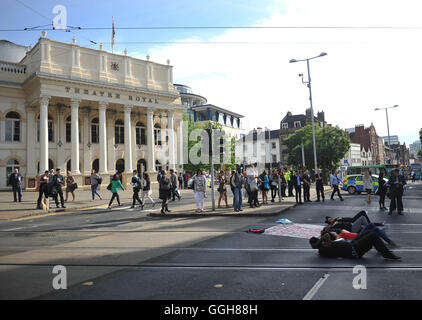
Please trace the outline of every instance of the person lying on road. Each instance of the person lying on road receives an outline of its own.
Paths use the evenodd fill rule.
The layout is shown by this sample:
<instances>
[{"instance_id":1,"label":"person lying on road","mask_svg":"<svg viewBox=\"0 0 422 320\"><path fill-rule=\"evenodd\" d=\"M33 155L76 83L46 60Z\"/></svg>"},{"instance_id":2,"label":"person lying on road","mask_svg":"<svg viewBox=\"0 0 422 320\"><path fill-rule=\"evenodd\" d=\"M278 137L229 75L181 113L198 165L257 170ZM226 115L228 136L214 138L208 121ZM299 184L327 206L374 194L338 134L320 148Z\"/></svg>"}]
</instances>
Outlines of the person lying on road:
<instances>
[{"instance_id":1,"label":"person lying on road","mask_svg":"<svg viewBox=\"0 0 422 320\"><path fill-rule=\"evenodd\" d=\"M379 252L381 253L385 260L401 260L401 258L397 256L385 246L384 242L381 239L375 232L369 230L357 236L354 240L347 240L337 237L336 233L326 233L319 238L317 237L313 237L309 240L310 244L313 249L318 249L319 255L324 257L361 258L373 247Z\"/></svg>"},{"instance_id":2,"label":"person lying on road","mask_svg":"<svg viewBox=\"0 0 422 320\"><path fill-rule=\"evenodd\" d=\"M347 240L353 240L359 235L369 230L374 232L381 238L389 244L390 246L395 247L398 245L388 237L383 229L378 227L373 223L370 223L362 229L359 233L356 233L350 232L344 229L339 229L333 228L329 226L324 227L322 231L321 230L321 235L322 235L328 232L332 232L336 233L339 237L344 239Z\"/></svg>"},{"instance_id":3,"label":"person lying on road","mask_svg":"<svg viewBox=\"0 0 422 320\"><path fill-rule=\"evenodd\" d=\"M354 222L358 219L363 216L367 219L368 223L372 223L371 222L366 210L363 210L359 212L353 217L341 217L333 218L329 216L326 216L325 224L331 224L337 221L338 222ZM381 223L375 223L376 226L382 226L385 224Z\"/></svg>"}]
</instances>

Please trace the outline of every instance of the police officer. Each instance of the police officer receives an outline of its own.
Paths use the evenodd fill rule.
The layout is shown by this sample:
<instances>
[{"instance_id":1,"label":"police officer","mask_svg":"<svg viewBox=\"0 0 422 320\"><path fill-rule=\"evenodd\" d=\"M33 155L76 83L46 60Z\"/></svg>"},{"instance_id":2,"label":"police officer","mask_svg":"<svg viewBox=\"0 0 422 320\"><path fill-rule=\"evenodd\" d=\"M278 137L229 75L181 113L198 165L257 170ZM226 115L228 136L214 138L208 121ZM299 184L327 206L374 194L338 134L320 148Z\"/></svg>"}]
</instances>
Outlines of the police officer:
<instances>
[{"instance_id":1,"label":"police officer","mask_svg":"<svg viewBox=\"0 0 422 320\"><path fill-rule=\"evenodd\" d=\"M293 197L293 190L294 184L292 180L292 177L294 173L292 170L292 168L291 168L286 172L285 177L288 184L288 197Z\"/></svg>"},{"instance_id":2,"label":"police officer","mask_svg":"<svg viewBox=\"0 0 422 320\"><path fill-rule=\"evenodd\" d=\"M403 212L403 206L402 197L404 189L404 186L406 183L404 176L399 174L399 169L395 169L390 177L389 182L390 187L391 199L389 211L389 215L391 215L393 211L397 209L397 211L399 215L403 215L402 210Z\"/></svg>"},{"instance_id":3,"label":"police officer","mask_svg":"<svg viewBox=\"0 0 422 320\"><path fill-rule=\"evenodd\" d=\"M320 202L320 198L322 198L323 203L325 200L324 189L322 177L321 170L318 169L317 172L316 176L315 174L316 188L317 198L316 202Z\"/></svg>"}]
</instances>

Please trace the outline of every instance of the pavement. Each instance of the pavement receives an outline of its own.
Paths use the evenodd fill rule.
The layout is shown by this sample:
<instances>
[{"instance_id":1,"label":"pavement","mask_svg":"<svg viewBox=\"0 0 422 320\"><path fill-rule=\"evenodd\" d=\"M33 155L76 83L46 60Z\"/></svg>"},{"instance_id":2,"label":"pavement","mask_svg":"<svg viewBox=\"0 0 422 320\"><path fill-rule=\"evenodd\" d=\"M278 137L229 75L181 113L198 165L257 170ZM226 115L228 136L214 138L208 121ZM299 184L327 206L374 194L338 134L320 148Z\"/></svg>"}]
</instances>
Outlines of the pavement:
<instances>
[{"instance_id":1,"label":"pavement","mask_svg":"<svg viewBox=\"0 0 422 320\"><path fill-rule=\"evenodd\" d=\"M111 197L111 193L107 189L99 191L103 198L103 201L96 197L95 201L91 201L91 190L75 190L75 201L73 201L70 192L68 200L64 203L66 208L56 208L54 201L50 197L50 205L51 209L47 212L36 208L38 192L30 191L24 192L22 202L13 203L13 196L11 192L0 192L0 220L20 219L29 217L54 215L61 214L69 214L86 210L107 211L108 203ZM233 200L232 193L228 191L228 202L230 207L226 208L222 199L222 208L217 208L219 193L215 191L215 197L216 209L212 211L211 193L208 189L204 207L205 211L200 215L207 216L234 215L238 216L249 215L274 215L286 210L295 205L295 198L285 198L282 202L278 202L278 197L274 203L269 202L268 206L264 206L252 209L247 206L246 197L244 200L243 212L238 213L234 213L232 208ZM195 201L193 197L193 191L189 189L178 190L182 197L181 201L170 202L169 207L172 211L164 216L168 217L182 217L197 216ZM160 213L161 205L161 200L158 199L158 188L156 183L153 183L152 196L157 205L153 209L147 198L146 200L146 207L150 216L163 217L164 215ZM132 187L123 191L119 191L119 197L124 209L130 207L132 203ZM311 189L311 197L315 197L315 190ZM111 206L117 206L116 202ZM327 191L331 188L326 187Z\"/></svg>"},{"instance_id":2,"label":"pavement","mask_svg":"<svg viewBox=\"0 0 422 320\"><path fill-rule=\"evenodd\" d=\"M377 195L371 204L366 204L364 195L344 195L345 202L327 200L323 203L312 202L297 206L272 216L211 216L167 217L149 216L149 210L125 209L117 208L109 211L93 210L80 211L69 214L33 217L0 221L0 299L187 299L198 300L215 299L219 300L234 299L330 299L370 300L375 299L421 299L422 272L422 182L409 185L404 197L404 216L390 215L378 210ZM278 218L287 218L295 223L310 224L323 224L325 215L352 216L365 208L373 221L385 221L389 227L387 233L400 246L393 251L403 259L399 262L386 262L373 249L362 259L333 259L321 258L309 245L307 239L245 233L250 227L274 227ZM67 271L67 290L53 290L52 283L55 276L52 271L55 265L64 265ZM354 290L353 283L356 274L352 272L357 265L365 266L367 274L367 289Z\"/></svg>"}]
</instances>

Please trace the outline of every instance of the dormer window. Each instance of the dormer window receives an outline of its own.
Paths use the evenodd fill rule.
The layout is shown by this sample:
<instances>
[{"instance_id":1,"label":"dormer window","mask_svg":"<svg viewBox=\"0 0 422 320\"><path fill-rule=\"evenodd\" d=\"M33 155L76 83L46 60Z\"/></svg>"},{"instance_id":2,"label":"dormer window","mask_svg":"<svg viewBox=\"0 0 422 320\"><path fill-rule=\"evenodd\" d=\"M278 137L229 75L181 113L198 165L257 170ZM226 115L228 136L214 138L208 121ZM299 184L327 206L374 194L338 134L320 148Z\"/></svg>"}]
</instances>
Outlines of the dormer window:
<instances>
[{"instance_id":1,"label":"dormer window","mask_svg":"<svg viewBox=\"0 0 422 320\"><path fill-rule=\"evenodd\" d=\"M282 129L288 129L288 123L282 123Z\"/></svg>"},{"instance_id":2,"label":"dormer window","mask_svg":"<svg viewBox=\"0 0 422 320\"><path fill-rule=\"evenodd\" d=\"M301 127L301 122L299 121L295 121L294 123L294 127L297 128Z\"/></svg>"}]
</instances>

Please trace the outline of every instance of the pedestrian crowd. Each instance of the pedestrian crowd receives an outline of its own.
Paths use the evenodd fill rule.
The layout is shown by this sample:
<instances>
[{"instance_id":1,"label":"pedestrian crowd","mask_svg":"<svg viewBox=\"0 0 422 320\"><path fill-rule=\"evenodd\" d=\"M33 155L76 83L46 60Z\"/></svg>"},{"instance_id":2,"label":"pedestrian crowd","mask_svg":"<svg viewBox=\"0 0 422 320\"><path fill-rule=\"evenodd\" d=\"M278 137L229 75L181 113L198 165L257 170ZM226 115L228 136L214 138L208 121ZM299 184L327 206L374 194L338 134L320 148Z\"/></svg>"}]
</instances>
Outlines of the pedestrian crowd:
<instances>
[{"instance_id":1,"label":"pedestrian crowd","mask_svg":"<svg viewBox=\"0 0 422 320\"><path fill-rule=\"evenodd\" d=\"M230 208L227 191L229 186L233 196L233 201L232 205L234 212L242 212L243 198L246 198L250 208L257 208L270 202L281 202L287 197L294 197L298 205L310 201L310 190L314 183L317 197L316 202L325 202L324 177L319 169L312 177L308 169L302 170L282 168L258 172L254 165L247 165L243 171L239 165L229 177L224 169L215 175L217 190L219 194L217 208L221 208L222 200L226 208ZM180 189L193 189L197 213L204 212L204 202L207 197L207 188L211 186L211 179L209 174L198 169L194 175L185 171L177 173L171 168L168 175L165 170L160 170L157 175L157 180L159 188L159 198L162 202L161 213L170 212L168 205L169 200L181 200ZM66 208L65 204L69 199L69 192L75 202L75 190L79 187L69 170L64 178L58 167L56 170L46 171L38 177L36 190L39 194L37 202L37 208L46 210L51 207L48 199L52 198L57 208ZM391 198L389 212L390 216L396 209L399 215L403 215L403 205L402 196L406 180L396 168L391 174L387 183L382 172L378 179L378 188L376 192L379 197L380 210L388 210L385 206L385 197ZM137 204L143 209L146 197L154 207L156 203L152 197L150 176L146 173L139 174L135 169L130 183L133 189L132 208ZM112 176L107 189L112 193L108 207L110 209L115 199L120 207L119 190L124 190L121 173L117 173ZM12 188L15 203L22 200L22 189L23 177L16 168L9 178L9 184ZM333 170L328 180L332 190L330 199L334 200L336 194L341 201L345 201L340 192L342 180L338 175L337 170ZM98 190L103 179L93 168L90 178L92 201L97 197L102 201L102 197ZM371 204L371 196L374 190L374 182L370 171L365 171L363 178L363 189L367 194L366 203Z\"/></svg>"}]
</instances>

